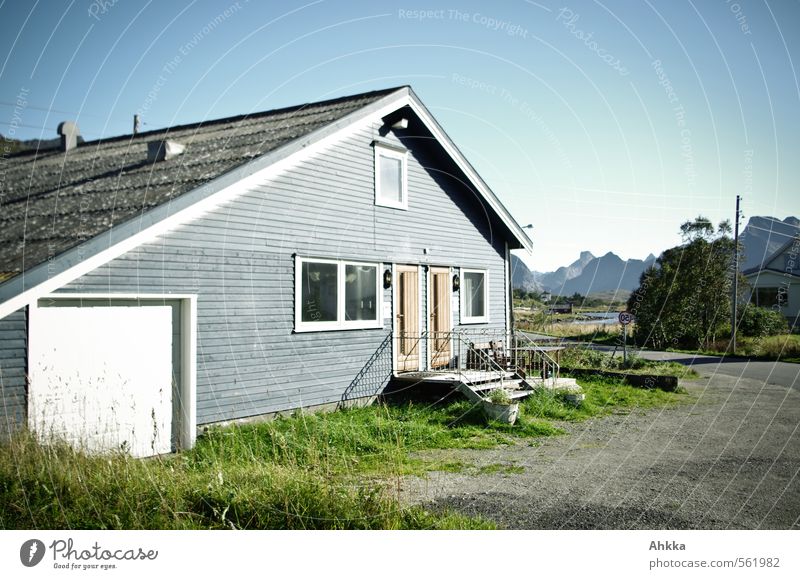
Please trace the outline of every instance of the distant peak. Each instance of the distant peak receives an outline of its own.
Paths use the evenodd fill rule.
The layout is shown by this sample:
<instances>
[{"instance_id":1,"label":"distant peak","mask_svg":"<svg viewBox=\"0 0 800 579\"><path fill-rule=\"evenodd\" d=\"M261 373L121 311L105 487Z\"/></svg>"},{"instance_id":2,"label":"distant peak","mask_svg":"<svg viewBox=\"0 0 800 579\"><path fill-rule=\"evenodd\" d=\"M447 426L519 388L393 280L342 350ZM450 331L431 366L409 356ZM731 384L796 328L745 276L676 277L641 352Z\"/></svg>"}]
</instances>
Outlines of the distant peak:
<instances>
[{"instance_id":1,"label":"distant peak","mask_svg":"<svg viewBox=\"0 0 800 579\"><path fill-rule=\"evenodd\" d=\"M593 259L595 256L589 251L582 251L580 254L580 259L582 260L589 259Z\"/></svg>"}]
</instances>

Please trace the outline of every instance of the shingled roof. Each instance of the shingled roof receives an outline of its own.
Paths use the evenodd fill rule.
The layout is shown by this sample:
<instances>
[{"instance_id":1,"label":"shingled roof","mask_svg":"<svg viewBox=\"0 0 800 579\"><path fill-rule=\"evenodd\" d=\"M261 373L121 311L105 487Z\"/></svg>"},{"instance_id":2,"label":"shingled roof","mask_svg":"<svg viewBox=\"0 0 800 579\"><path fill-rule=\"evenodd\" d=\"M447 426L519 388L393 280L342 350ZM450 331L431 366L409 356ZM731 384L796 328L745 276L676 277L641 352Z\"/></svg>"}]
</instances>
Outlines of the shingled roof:
<instances>
[{"instance_id":1,"label":"shingled roof","mask_svg":"<svg viewBox=\"0 0 800 579\"><path fill-rule=\"evenodd\" d=\"M0 184L0 282L11 278L91 238L194 189L258 157L305 136L397 90L393 88L326 101L113 138L86 142L65 153L57 149L20 153L4 159ZM147 143L167 139L186 145L185 152L173 159L157 162L147 162Z\"/></svg>"}]
</instances>

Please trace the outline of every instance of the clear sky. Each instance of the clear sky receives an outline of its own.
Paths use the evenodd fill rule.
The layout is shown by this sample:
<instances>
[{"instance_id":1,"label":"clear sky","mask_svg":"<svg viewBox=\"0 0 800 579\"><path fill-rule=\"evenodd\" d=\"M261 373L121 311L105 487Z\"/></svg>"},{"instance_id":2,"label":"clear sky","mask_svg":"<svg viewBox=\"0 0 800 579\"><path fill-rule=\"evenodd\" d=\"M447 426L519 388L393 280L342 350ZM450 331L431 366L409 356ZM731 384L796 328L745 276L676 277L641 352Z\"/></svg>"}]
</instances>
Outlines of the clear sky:
<instances>
[{"instance_id":1,"label":"clear sky","mask_svg":"<svg viewBox=\"0 0 800 579\"><path fill-rule=\"evenodd\" d=\"M86 139L130 133L133 114L139 112L147 129L268 109L403 84L411 86L521 224L533 223L534 254L528 263L542 272L570 262L583 250L639 258L677 244L680 223L701 213L717 221L732 217L736 193L744 195L744 215L800 215L800 52L800 3L796 1L659 0L571 1L444 2L261 2L251 1L139 2L131 0L57 1L3 2L0 7L0 132L20 138L52 138L60 120L76 120Z\"/></svg>"}]
</instances>

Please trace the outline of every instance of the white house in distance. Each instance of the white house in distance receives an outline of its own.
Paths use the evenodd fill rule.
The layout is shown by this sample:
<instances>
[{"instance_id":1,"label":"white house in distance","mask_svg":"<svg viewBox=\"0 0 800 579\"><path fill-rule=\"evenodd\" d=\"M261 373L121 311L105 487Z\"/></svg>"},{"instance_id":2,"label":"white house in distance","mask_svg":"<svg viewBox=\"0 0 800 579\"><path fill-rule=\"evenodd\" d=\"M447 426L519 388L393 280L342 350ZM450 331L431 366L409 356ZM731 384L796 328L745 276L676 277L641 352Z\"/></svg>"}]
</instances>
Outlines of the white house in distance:
<instances>
[{"instance_id":1,"label":"white house in distance","mask_svg":"<svg viewBox=\"0 0 800 579\"><path fill-rule=\"evenodd\" d=\"M757 306L775 309L785 316L790 326L794 331L799 327L798 320L800 316L800 235L792 238L763 262L761 266L744 271L743 274L747 280L750 287L749 302Z\"/></svg>"},{"instance_id":2,"label":"white house in distance","mask_svg":"<svg viewBox=\"0 0 800 579\"><path fill-rule=\"evenodd\" d=\"M0 439L26 427L45 440L59 438L90 451L125 450L138 457L191 447L198 431L210 424L255 419L299 408L323 409L370 401L394 382L434 373L461 376L493 364L485 374L497 388L509 385L507 364L500 347L511 331L510 249L532 249L530 239L409 87L398 87L259 113L80 143L74 123L60 124L60 148L20 152L5 159L0 199ZM493 347L504 368L478 351L485 343Z\"/></svg>"}]
</instances>

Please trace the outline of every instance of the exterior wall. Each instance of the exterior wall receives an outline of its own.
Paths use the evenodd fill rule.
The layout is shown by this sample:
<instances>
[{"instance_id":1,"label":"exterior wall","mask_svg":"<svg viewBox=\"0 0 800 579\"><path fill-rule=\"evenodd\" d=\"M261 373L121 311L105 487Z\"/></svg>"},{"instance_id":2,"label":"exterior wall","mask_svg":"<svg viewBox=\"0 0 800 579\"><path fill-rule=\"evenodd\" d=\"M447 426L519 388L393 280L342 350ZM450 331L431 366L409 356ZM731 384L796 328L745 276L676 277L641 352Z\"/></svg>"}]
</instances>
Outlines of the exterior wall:
<instances>
[{"instance_id":1,"label":"exterior wall","mask_svg":"<svg viewBox=\"0 0 800 579\"><path fill-rule=\"evenodd\" d=\"M10 435L26 425L26 395L27 391L26 376L27 354L27 309L21 309L0 320L0 404L0 440L6 439Z\"/></svg>"},{"instance_id":2,"label":"exterior wall","mask_svg":"<svg viewBox=\"0 0 800 579\"><path fill-rule=\"evenodd\" d=\"M489 276L489 323L481 327L505 329L505 237L496 233L505 229L488 218L490 211L458 179L441 170L441 161L433 152L420 149L430 139L402 140L408 150L408 211L374 205L374 152L371 143L378 135L378 124L357 132L330 149L264 183L210 213L120 257L69 284L58 292L110 292L198 294L197 423L201 424L238 419L290 409L338 402L354 389L354 378L360 373L386 373L386 357L391 355L391 347L378 351L392 331L392 317L386 318L382 329L294 333L294 256L352 259L382 263L379 275L391 264L424 264L423 279L427 279L427 265L436 265L487 269ZM385 290L383 302L391 304L391 290ZM460 315L456 306L453 321L459 325Z\"/></svg>"},{"instance_id":3,"label":"exterior wall","mask_svg":"<svg viewBox=\"0 0 800 579\"><path fill-rule=\"evenodd\" d=\"M781 313L788 319L795 319L800 313L800 279L796 277L770 271L761 271L761 272L747 276L747 280L751 288L751 295L753 289L766 287L787 288L787 305L780 308Z\"/></svg>"}]
</instances>

